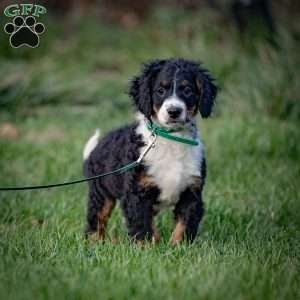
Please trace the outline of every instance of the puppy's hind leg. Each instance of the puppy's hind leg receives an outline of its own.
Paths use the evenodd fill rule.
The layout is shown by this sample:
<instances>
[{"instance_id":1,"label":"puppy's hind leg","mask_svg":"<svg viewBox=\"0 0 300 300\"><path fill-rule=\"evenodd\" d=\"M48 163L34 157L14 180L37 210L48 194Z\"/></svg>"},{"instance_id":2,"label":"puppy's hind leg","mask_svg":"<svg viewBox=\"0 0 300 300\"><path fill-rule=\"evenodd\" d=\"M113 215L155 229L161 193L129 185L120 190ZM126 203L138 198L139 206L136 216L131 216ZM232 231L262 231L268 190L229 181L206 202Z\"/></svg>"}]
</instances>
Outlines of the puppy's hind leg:
<instances>
[{"instance_id":1,"label":"puppy's hind leg","mask_svg":"<svg viewBox=\"0 0 300 300\"><path fill-rule=\"evenodd\" d=\"M87 215L87 219L86 236L90 236L94 240L105 240L105 231L108 220L113 209L115 205L115 200L110 198L106 197L100 193L98 185L96 188L96 182L90 183L90 188L88 202Z\"/></svg>"}]
</instances>

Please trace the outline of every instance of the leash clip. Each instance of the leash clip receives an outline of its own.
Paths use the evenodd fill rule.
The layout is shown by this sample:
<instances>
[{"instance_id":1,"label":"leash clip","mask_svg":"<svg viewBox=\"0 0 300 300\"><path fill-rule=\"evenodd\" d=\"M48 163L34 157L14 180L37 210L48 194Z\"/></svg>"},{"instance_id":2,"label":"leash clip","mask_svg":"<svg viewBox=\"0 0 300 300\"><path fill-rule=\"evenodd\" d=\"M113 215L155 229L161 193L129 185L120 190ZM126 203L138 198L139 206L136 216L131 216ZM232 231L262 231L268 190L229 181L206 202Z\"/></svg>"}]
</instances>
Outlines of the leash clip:
<instances>
[{"instance_id":1,"label":"leash clip","mask_svg":"<svg viewBox=\"0 0 300 300\"><path fill-rule=\"evenodd\" d=\"M146 155L150 150L150 149L155 147L155 143L157 138L157 136L153 131L152 133L153 138L152 140L144 150L141 154L137 160L137 163L140 163Z\"/></svg>"}]
</instances>

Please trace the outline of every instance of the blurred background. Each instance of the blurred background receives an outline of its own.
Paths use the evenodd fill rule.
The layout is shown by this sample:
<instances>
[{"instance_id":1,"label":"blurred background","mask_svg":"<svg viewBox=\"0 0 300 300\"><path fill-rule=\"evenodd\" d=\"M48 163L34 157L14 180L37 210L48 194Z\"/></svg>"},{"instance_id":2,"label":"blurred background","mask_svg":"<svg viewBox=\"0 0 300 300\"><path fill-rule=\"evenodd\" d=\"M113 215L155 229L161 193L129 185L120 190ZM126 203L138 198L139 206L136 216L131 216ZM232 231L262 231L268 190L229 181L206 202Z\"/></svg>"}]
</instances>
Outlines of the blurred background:
<instances>
[{"instance_id":1,"label":"blurred background","mask_svg":"<svg viewBox=\"0 0 300 300\"><path fill-rule=\"evenodd\" d=\"M300 26L299 22L300 6L299 1L221 0L202 0L133 1L119 0L115 1L103 0L71 0L61 1L53 0L36 2L45 6L49 12L38 19L46 24L46 32L40 36L41 42L37 49L22 47L18 49L12 49L8 42L9 36L2 31L0 35L1 80L0 85L0 100L1 110L23 115L32 114L39 108L50 105L82 105L101 104L103 109L110 115L109 106L113 109L117 107L126 111L130 108L126 94L128 79L136 74L141 63L153 58L184 57L202 61L214 74L221 89L217 109L237 113L253 111L277 118L299 120L300 112L298 86ZM1 1L1 11L8 5L19 1ZM10 20L2 14L1 20L2 25Z\"/></svg>"}]
</instances>

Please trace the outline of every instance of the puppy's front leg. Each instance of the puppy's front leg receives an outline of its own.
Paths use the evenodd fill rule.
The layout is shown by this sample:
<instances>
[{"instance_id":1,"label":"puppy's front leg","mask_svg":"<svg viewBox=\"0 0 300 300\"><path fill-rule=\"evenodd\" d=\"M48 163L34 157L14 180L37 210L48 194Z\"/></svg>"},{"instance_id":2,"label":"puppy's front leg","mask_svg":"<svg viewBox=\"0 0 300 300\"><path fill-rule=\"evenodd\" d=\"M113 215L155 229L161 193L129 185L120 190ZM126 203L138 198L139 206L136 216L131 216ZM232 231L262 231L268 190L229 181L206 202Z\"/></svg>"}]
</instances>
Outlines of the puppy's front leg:
<instances>
[{"instance_id":1,"label":"puppy's front leg","mask_svg":"<svg viewBox=\"0 0 300 300\"><path fill-rule=\"evenodd\" d=\"M126 197L127 198L122 200L122 204L128 230L129 236L133 238L134 240L139 241L150 240L153 235L153 228L152 224L153 218L153 203L150 199L144 198L140 196L135 194L131 194Z\"/></svg>"},{"instance_id":2,"label":"puppy's front leg","mask_svg":"<svg viewBox=\"0 0 300 300\"><path fill-rule=\"evenodd\" d=\"M172 234L171 241L172 244L175 245L182 241L185 238L189 242L193 242L196 236L198 229L199 224L203 215L203 206L200 187L196 189L192 186L188 188L180 195L180 199L176 206L174 211L176 224L175 228Z\"/></svg>"}]
</instances>

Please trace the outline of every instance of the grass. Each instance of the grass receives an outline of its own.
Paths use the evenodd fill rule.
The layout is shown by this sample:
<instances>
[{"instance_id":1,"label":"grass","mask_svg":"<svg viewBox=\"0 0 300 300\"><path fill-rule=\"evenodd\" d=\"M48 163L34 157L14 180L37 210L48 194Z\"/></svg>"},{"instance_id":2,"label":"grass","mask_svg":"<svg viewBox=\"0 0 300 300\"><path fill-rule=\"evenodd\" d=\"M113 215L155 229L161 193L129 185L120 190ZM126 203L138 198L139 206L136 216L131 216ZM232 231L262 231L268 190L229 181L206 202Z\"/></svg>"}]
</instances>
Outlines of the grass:
<instances>
[{"instance_id":1,"label":"grass","mask_svg":"<svg viewBox=\"0 0 300 300\"><path fill-rule=\"evenodd\" d=\"M85 184L55 190L13 193L0 193L0 299L250 299L296 299L300 297L300 240L299 195L300 165L299 100L296 87L299 68L295 40L290 33L283 17L279 19L281 49L275 49L260 41L253 47L241 44L234 29L227 24L221 32L219 22L212 22L208 29L206 20L211 21L216 16L181 13L176 11L167 13L157 13L138 29L130 31L117 26L98 23L92 18L76 21L64 32L62 23L47 19L47 31L42 38L40 47L35 50L12 50L7 45L7 36L0 35L1 66L0 99L1 107L0 124L10 123L18 130L18 137L0 136L0 186L53 182L81 177L83 145L96 127L106 132L133 119L132 107L126 94L128 79L137 73L141 61L155 57L181 56L203 60L216 77L221 88L214 117L206 121L199 120L208 162L208 177L204 195L206 211L197 240L191 247L184 244L174 248L167 243L172 229L172 215L168 211L156 220L162 235L162 242L157 246L148 245L142 249L128 241L119 207L114 211L108 230L110 236L117 235L121 243L94 243L83 240L82 235L85 219L85 205L87 188ZM186 38L186 32L191 30L192 38ZM159 28L153 31L154 24Z\"/></svg>"}]
</instances>

